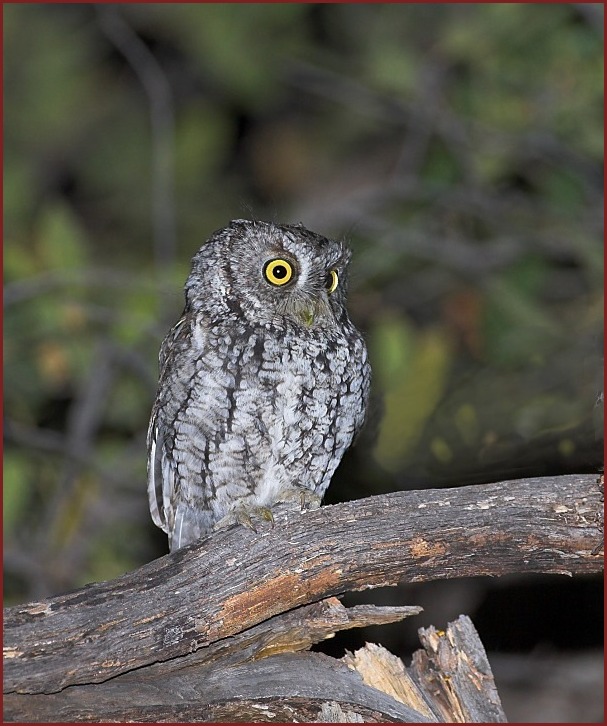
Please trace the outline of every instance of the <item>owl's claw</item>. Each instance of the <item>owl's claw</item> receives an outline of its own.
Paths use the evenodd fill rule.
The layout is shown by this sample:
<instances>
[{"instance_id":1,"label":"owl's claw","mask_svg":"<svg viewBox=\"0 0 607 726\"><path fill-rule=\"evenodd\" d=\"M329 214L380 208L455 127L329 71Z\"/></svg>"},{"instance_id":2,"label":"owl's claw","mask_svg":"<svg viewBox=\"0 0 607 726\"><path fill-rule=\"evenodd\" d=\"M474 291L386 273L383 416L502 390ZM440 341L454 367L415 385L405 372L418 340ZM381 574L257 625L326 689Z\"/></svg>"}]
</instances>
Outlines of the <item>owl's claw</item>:
<instances>
[{"instance_id":1,"label":"owl's claw","mask_svg":"<svg viewBox=\"0 0 607 726\"><path fill-rule=\"evenodd\" d=\"M292 503L298 504L301 511L305 511L319 508L321 504L322 498L313 492L307 489L292 488L281 493L279 501L288 505Z\"/></svg>"},{"instance_id":2,"label":"owl's claw","mask_svg":"<svg viewBox=\"0 0 607 726\"><path fill-rule=\"evenodd\" d=\"M234 515L237 522L257 533L257 530L252 520L252 516L256 516L263 520L270 522L272 527L274 526L274 518L271 510L268 507L255 506L251 507L245 508L240 508L235 511Z\"/></svg>"},{"instance_id":3,"label":"owl's claw","mask_svg":"<svg viewBox=\"0 0 607 726\"><path fill-rule=\"evenodd\" d=\"M259 519L270 523L273 529L275 522L274 515L271 508L267 506L250 505L250 506L243 505L234 509L219 520L212 529L216 531L238 524L251 530L257 534L258 530L253 519ZM321 503L321 497L308 490L293 488L282 492L276 506L277 512L281 510L280 504L286 505L287 510L292 509L295 504L301 512L319 508Z\"/></svg>"},{"instance_id":4,"label":"owl's claw","mask_svg":"<svg viewBox=\"0 0 607 726\"><path fill-rule=\"evenodd\" d=\"M257 534L258 532L253 520L254 517L270 522L271 526L274 527L274 518L272 512L268 507L256 506L250 506L248 507L242 506L228 513L217 522L214 527L214 531L224 529L234 524L239 524L251 530Z\"/></svg>"},{"instance_id":5,"label":"owl's claw","mask_svg":"<svg viewBox=\"0 0 607 726\"><path fill-rule=\"evenodd\" d=\"M307 490L303 490L300 494L300 498L301 510L304 511L320 508L321 504L322 498L316 494Z\"/></svg>"}]
</instances>

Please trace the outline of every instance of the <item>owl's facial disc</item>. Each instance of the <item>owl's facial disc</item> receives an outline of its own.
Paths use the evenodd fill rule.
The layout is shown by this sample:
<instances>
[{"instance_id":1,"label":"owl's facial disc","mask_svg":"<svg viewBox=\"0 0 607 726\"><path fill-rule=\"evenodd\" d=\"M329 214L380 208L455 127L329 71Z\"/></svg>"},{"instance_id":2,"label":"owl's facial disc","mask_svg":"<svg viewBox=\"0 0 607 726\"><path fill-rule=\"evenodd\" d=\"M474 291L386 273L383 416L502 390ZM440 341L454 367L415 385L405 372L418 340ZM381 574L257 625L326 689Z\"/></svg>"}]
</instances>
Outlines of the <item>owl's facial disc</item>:
<instances>
[{"instance_id":1,"label":"owl's facial disc","mask_svg":"<svg viewBox=\"0 0 607 726\"><path fill-rule=\"evenodd\" d=\"M308 328L313 326L316 321L328 317L333 320L331 308L326 297L333 293L339 284L339 277L336 269L331 269L326 274L306 266L302 269L295 259L286 254L277 255L264 261L262 268L262 277L269 290L272 290L272 297L276 305L275 310L280 314L289 317Z\"/></svg>"},{"instance_id":2,"label":"owl's facial disc","mask_svg":"<svg viewBox=\"0 0 607 726\"><path fill-rule=\"evenodd\" d=\"M323 320L334 320L334 315L328 300L327 294L324 290L316 291L312 291L295 287L294 289L288 291L284 290L284 295L277 306L277 312L287 316L308 328L312 327L317 322Z\"/></svg>"},{"instance_id":3,"label":"owl's facial disc","mask_svg":"<svg viewBox=\"0 0 607 726\"><path fill-rule=\"evenodd\" d=\"M299 316L306 327L311 327L317 318L329 315L333 318L331 307L328 301L328 297L337 289L339 282L339 276L336 269L331 269L326 275L324 281L324 290L316 298L311 300L309 304L303 303L299 309Z\"/></svg>"}]
</instances>

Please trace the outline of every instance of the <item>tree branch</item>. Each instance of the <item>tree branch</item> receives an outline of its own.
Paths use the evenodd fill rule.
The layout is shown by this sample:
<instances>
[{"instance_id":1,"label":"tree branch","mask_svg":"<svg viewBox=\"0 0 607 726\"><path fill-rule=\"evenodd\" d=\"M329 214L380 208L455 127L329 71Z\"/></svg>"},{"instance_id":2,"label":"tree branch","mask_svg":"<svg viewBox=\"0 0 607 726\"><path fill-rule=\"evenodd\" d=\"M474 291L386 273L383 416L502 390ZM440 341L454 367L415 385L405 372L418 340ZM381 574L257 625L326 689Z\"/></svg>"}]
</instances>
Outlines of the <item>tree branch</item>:
<instances>
[{"instance_id":1,"label":"tree branch","mask_svg":"<svg viewBox=\"0 0 607 726\"><path fill-rule=\"evenodd\" d=\"M352 590L446 578L528 572L571 574L600 572L604 561L598 555L602 541L602 493L594 475L537 478L450 489L404 492L384 495L304 512L280 511L274 527L255 533L240 527L218 532L198 543L161 558L112 581L94 584L69 594L5 609L4 640L4 691L10 693L52 693L74 684L98 683L145 666L198 653L213 655L209 646L242 633L284 612Z\"/></svg>"},{"instance_id":2,"label":"tree branch","mask_svg":"<svg viewBox=\"0 0 607 726\"><path fill-rule=\"evenodd\" d=\"M119 676L105 683L85 686L71 686L58 693L43 695L6 694L4 701L5 721L34 722L143 721L153 723L162 721L249 722L392 722L403 723L442 722L489 723L506 721L485 652L470 619L461 615L443 631L421 628L420 634L424 648L414 653L412 666L408 670L399 659L380 646L370 644L337 660L315 653L282 653L236 666L226 664L224 660L215 665L181 668L164 674L152 666ZM363 606L355 617L366 617L362 611L374 608Z\"/></svg>"}]
</instances>

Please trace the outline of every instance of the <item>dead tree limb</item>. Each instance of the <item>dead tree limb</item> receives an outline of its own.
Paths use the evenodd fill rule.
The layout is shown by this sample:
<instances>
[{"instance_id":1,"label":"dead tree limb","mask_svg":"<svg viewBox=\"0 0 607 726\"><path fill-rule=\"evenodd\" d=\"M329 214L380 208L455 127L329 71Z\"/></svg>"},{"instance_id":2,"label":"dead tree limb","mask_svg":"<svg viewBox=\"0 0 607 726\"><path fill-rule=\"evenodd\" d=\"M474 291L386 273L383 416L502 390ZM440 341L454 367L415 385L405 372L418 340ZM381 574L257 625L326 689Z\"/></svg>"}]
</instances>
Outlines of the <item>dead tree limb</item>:
<instances>
[{"instance_id":1,"label":"dead tree limb","mask_svg":"<svg viewBox=\"0 0 607 726\"><path fill-rule=\"evenodd\" d=\"M246 649L255 659L271 654L295 659L293 641L305 647L339 629L339 622L311 634L307 613L299 629L270 618L301 618L295 609L352 590L453 577L530 572L571 574L601 572L602 494L594 475L537 478L450 489L406 492L384 495L301 513L290 511L278 515L275 526L256 533L238 527L219 533L110 582L93 584L73 593L6 609L4 629L4 691L19 694L53 693L75 684L96 684L145 666L141 673L205 664L217 673L229 651L235 663ZM369 613L357 617L403 617L403 613ZM357 618L341 613L342 626ZM280 627L292 634L280 641Z\"/></svg>"},{"instance_id":2,"label":"dead tree limb","mask_svg":"<svg viewBox=\"0 0 607 726\"><path fill-rule=\"evenodd\" d=\"M461 615L442 632L433 628L419 629L424 649L416 652L409 669L397 658L380 646L369 644L339 661L317 653L284 653L238 666L206 665L199 668L182 668L163 675L148 668L122 675L102 684L68 687L61 692L45 695L8 694L4 700L5 721L34 722L164 722L329 722L412 723L435 722L505 722L505 718L486 655L470 619Z\"/></svg>"}]
</instances>

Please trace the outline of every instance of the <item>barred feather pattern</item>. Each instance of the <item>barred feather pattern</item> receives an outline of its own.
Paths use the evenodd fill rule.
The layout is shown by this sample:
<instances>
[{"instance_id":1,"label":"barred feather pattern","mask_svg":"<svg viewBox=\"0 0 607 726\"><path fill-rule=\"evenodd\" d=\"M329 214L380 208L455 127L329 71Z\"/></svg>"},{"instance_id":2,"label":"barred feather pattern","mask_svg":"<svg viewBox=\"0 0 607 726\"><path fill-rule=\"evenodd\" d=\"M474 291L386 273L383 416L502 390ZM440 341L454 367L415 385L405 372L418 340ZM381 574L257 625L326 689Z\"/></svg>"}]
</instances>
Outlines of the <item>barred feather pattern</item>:
<instances>
[{"instance_id":1,"label":"barred feather pattern","mask_svg":"<svg viewBox=\"0 0 607 726\"><path fill-rule=\"evenodd\" d=\"M365 420L371 373L364 339L349 319L345 305L347 269L351 253L344 243L320 236L300 226L236 220L214 234L192 259L192 270L185 287L186 303L183 315L164 340L159 356L160 380L148 430L148 488L151 519L168 534L171 552L208 534L219 520L236 511L271 506L306 490L322 498L339 463ZM288 265L293 277L287 284L272 284L265 273L269 260Z\"/></svg>"}]
</instances>

